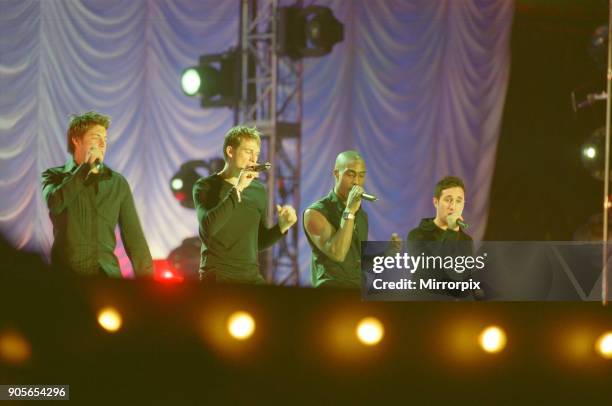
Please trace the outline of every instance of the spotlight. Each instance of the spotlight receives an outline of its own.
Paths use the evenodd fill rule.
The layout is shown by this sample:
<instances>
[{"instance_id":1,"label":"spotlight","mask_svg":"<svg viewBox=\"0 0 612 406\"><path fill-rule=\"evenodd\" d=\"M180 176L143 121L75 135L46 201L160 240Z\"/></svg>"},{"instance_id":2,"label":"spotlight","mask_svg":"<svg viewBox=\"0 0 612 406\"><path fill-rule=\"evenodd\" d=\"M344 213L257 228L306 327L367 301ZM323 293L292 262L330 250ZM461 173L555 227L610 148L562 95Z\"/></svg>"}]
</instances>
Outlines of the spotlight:
<instances>
[{"instance_id":1,"label":"spotlight","mask_svg":"<svg viewBox=\"0 0 612 406\"><path fill-rule=\"evenodd\" d=\"M202 82L202 75L198 68L188 68L184 70L181 76L181 87L184 93L189 96L193 96L197 95L200 91L201 86Z\"/></svg>"},{"instance_id":2,"label":"spotlight","mask_svg":"<svg viewBox=\"0 0 612 406\"><path fill-rule=\"evenodd\" d=\"M504 349L507 341L506 335L504 331L500 328L496 326L490 326L482 331L479 337L479 342L483 350L489 353L495 353L499 352Z\"/></svg>"},{"instance_id":3,"label":"spotlight","mask_svg":"<svg viewBox=\"0 0 612 406\"><path fill-rule=\"evenodd\" d=\"M596 349L599 354L603 357L607 359L612 359L612 331L604 333L597 341L596 344Z\"/></svg>"},{"instance_id":4,"label":"spotlight","mask_svg":"<svg viewBox=\"0 0 612 406\"><path fill-rule=\"evenodd\" d=\"M583 149L583 154L586 159L594 159L597 155L597 151L595 147L591 145L586 145Z\"/></svg>"},{"instance_id":5,"label":"spotlight","mask_svg":"<svg viewBox=\"0 0 612 406\"><path fill-rule=\"evenodd\" d=\"M224 160L220 158L214 158L207 161L201 160L195 160L184 163L176 174L170 179L170 186L173 194L183 207L194 209L194 204L192 196L192 190L195 183L200 177L220 171L223 168ZM206 170L206 172L201 174L197 170L202 168Z\"/></svg>"},{"instance_id":6,"label":"spotlight","mask_svg":"<svg viewBox=\"0 0 612 406\"><path fill-rule=\"evenodd\" d=\"M384 335L384 328L381 322L377 318L371 317L366 317L359 322L356 331L357 336L362 343L366 345L372 346L378 344L382 339Z\"/></svg>"},{"instance_id":7,"label":"spotlight","mask_svg":"<svg viewBox=\"0 0 612 406\"><path fill-rule=\"evenodd\" d=\"M302 9L295 6L278 8L278 24L277 55L288 56L295 60L304 57L321 57L331 52L334 45L343 40L343 24L334 17L332 11L327 7L313 5Z\"/></svg>"},{"instance_id":8,"label":"spotlight","mask_svg":"<svg viewBox=\"0 0 612 406\"><path fill-rule=\"evenodd\" d=\"M29 342L20 334L14 331L4 331L0 336L0 360L10 364L20 364L26 362L31 356L31 348Z\"/></svg>"},{"instance_id":9,"label":"spotlight","mask_svg":"<svg viewBox=\"0 0 612 406\"><path fill-rule=\"evenodd\" d=\"M235 107L239 101L241 76L239 69L237 49L232 48L223 53L200 56L198 66L190 67L183 71L181 77L181 87L184 93L188 96L201 96L201 107Z\"/></svg>"},{"instance_id":10,"label":"spotlight","mask_svg":"<svg viewBox=\"0 0 612 406\"><path fill-rule=\"evenodd\" d=\"M98 322L103 329L109 332L113 333L117 331L121 328L122 324L122 319L120 313L115 309L111 307L105 307L99 311L98 316Z\"/></svg>"},{"instance_id":11,"label":"spotlight","mask_svg":"<svg viewBox=\"0 0 612 406\"><path fill-rule=\"evenodd\" d=\"M178 191L182 189L184 184L183 179L179 178L173 178L171 182L171 188L176 191Z\"/></svg>"},{"instance_id":12,"label":"spotlight","mask_svg":"<svg viewBox=\"0 0 612 406\"><path fill-rule=\"evenodd\" d=\"M238 340L245 340L249 338L253 333L255 329L255 322L252 316L248 313L244 311L237 311L232 314L228 319L227 324L227 328L231 336Z\"/></svg>"},{"instance_id":13,"label":"spotlight","mask_svg":"<svg viewBox=\"0 0 612 406\"><path fill-rule=\"evenodd\" d=\"M178 283L184 281L184 276L174 268L171 264L169 260L161 260L153 260L154 266L154 279L159 282L166 283Z\"/></svg>"},{"instance_id":14,"label":"spotlight","mask_svg":"<svg viewBox=\"0 0 612 406\"><path fill-rule=\"evenodd\" d=\"M587 140L582 146L581 151L582 151L581 156L584 167L589 171L591 175L597 179L602 180L604 179L605 141L605 127L600 127L591 133L590 137Z\"/></svg>"}]
</instances>

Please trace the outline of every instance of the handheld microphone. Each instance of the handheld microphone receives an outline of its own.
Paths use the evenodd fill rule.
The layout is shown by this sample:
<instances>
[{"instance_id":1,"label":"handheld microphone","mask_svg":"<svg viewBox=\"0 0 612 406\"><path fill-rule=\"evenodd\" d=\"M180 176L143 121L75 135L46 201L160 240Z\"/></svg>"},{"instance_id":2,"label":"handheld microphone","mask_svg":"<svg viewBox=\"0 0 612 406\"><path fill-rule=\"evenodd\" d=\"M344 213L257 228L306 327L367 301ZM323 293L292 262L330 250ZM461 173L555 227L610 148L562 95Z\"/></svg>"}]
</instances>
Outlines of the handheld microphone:
<instances>
[{"instance_id":1,"label":"handheld microphone","mask_svg":"<svg viewBox=\"0 0 612 406\"><path fill-rule=\"evenodd\" d=\"M95 169L98 171L100 171L102 169L103 165L102 161L98 158L96 158L94 162L91 166L91 169Z\"/></svg>"},{"instance_id":2,"label":"handheld microphone","mask_svg":"<svg viewBox=\"0 0 612 406\"><path fill-rule=\"evenodd\" d=\"M101 170L103 165L101 160L98 156L90 166L90 169L99 171ZM89 154L91 154L99 152L99 150L96 146L92 146L89 151ZM87 160L90 157L86 157Z\"/></svg>"},{"instance_id":3,"label":"handheld microphone","mask_svg":"<svg viewBox=\"0 0 612 406\"><path fill-rule=\"evenodd\" d=\"M264 163L258 164L251 166L245 168L245 170L258 172L262 172L267 171L270 169L271 169L272 165L270 162L266 162Z\"/></svg>"},{"instance_id":4,"label":"handheld microphone","mask_svg":"<svg viewBox=\"0 0 612 406\"><path fill-rule=\"evenodd\" d=\"M461 220L457 220L457 222L456 222L460 227L461 228L465 230L467 230L469 228L469 224L466 223Z\"/></svg>"},{"instance_id":5,"label":"handheld microphone","mask_svg":"<svg viewBox=\"0 0 612 406\"><path fill-rule=\"evenodd\" d=\"M366 193L362 193L361 196L362 199L373 202L378 200L378 198L374 195L368 194Z\"/></svg>"}]
</instances>

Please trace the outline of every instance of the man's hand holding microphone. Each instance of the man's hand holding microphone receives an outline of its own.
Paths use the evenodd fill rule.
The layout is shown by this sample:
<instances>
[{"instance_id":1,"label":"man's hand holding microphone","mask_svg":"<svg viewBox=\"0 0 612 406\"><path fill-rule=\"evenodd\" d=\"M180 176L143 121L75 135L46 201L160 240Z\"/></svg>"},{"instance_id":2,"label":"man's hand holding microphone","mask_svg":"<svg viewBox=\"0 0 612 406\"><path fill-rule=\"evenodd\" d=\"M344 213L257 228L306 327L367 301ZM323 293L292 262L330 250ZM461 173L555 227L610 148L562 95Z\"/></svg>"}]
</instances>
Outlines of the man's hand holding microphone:
<instances>
[{"instance_id":1,"label":"man's hand holding microphone","mask_svg":"<svg viewBox=\"0 0 612 406\"><path fill-rule=\"evenodd\" d=\"M92 146L87 153L85 160L90 166L90 170L88 174L95 173L93 174L98 174L101 168L103 159L103 152L97 146Z\"/></svg>"},{"instance_id":2,"label":"man's hand holding microphone","mask_svg":"<svg viewBox=\"0 0 612 406\"><path fill-rule=\"evenodd\" d=\"M461 228L465 230L470 226L466 223L465 223L461 212L456 212L458 213L454 213L447 216L447 223L448 227L450 230L459 231L460 227Z\"/></svg>"}]
</instances>

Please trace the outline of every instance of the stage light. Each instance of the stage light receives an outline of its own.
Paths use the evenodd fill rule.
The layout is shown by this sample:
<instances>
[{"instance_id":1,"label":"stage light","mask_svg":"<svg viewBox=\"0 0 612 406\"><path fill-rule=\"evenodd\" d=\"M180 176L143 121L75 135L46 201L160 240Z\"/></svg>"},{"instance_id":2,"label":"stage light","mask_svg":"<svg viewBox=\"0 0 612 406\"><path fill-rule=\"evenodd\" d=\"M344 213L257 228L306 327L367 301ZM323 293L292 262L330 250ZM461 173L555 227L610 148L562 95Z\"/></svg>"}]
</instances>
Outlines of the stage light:
<instances>
[{"instance_id":1,"label":"stage light","mask_svg":"<svg viewBox=\"0 0 612 406\"><path fill-rule=\"evenodd\" d=\"M277 55L288 56L294 59L306 57L321 57L331 52L334 45L343 40L343 24L334 17L332 11L327 7L313 5L302 9L296 6L284 7L279 8L278 15Z\"/></svg>"},{"instance_id":2,"label":"stage light","mask_svg":"<svg viewBox=\"0 0 612 406\"><path fill-rule=\"evenodd\" d=\"M119 312L115 309L111 307L105 307L98 312L98 322L103 329L109 332L113 333L117 331L121 328L122 324L122 318Z\"/></svg>"},{"instance_id":3,"label":"stage light","mask_svg":"<svg viewBox=\"0 0 612 406\"><path fill-rule=\"evenodd\" d=\"M611 332L607 332L600 336L596 343L596 349L599 354L603 357L607 359L612 359L612 330Z\"/></svg>"},{"instance_id":4,"label":"stage light","mask_svg":"<svg viewBox=\"0 0 612 406\"><path fill-rule=\"evenodd\" d=\"M184 70L181 76L181 87L184 93L188 96L201 96L201 107L235 107L239 101L240 97L241 82L240 67L237 61L239 54L237 50L233 48L223 53L200 56L198 66L190 67Z\"/></svg>"},{"instance_id":5,"label":"stage light","mask_svg":"<svg viewBox=\"0 0 612 406\"><path fill-rule=\"evenodd\" d=\"M173 283L178 282L182 282L184 279L184 277L171 270L166 270L161 273L159 280L162 282L166 282L167 283L171 282Z\"/></svg>"},{"instance_id":6,"label":"stage light","mask_svg":"<svg viewBox=\"0 0 612 406\"><path fill-rule=\"evenodd\" d=\"M181 78L181 87L184 93L189 96L193 96L197 95L200 91L202 80L200 72L197 68L188 68L183 71Z\"/></svg>"},{"instance_id":7,"label":"stage light","mask_svg":"<svg viewBox=\"0 0 612 406\"><path fill-rule=\"evenodd\" d=\"M588 145L587 145L583 147L583 154L586 159L593 159L596 157L597 153L597 151L594 146Z\"/></svg>"},{"instance_id":8,"label":"stage light","mask_svg":"<svg viewBox=\"0 0 612 406\"><path fill-rule=\"evenodd\" d=\"M170 179L170 187L174 196L183 207L194 209L194 204L192 194L193 186L200 177L204 177L221 170L224 165L224 160L220 158L213 158L207 161L203 160L193 160L182 164L177 173ZM203 168L205 171L199 172L197 171Z\"/></svg>"},{"instance_id":9,"label":"stage light","mask_svg":"<svg viewBox=\"0 0 612 406\"><path fill-rule=\"evenodd\" d=\"M490 326L483 330L479 337L479 342L483 350L489 353L495 353L499 352L503 350L506 344L507 340L505 332L500 328L496 326Z\"/></svg>"},{"instance_id":10,"label":"stage light","mask_svg":"<svg viewBox=\"0 0 612 406\"><path fill-rule=\"evenodd\" d=\"M366 317L359 322L356 329L356 334L359 339L363 344L372 346L378 344L382 339L384 335L384 328L382 323L377 319L373 317Z\"/></svg>"},{"instance_id":11,"label":"stage light","mask_svg":"<svg viewBox=\"0 0 612 406\"><path fill-rule=\"evenodd\" d=\"M227 324L227 328L231 336L238 340L245 340L249 338L254 333L255 327L255 322L252 316L248 313L244 311L237 311L232 314L228 319Z\"/></svg>"},{"instance_id":12,"label":"stage light","mask_svg":"<svg viewBox=\"0 0 612 406\"><path fill-rule=\"evenodd\" d=\"M184 281L184 277L178 270L174 268L169 260L165 259L157 259L153 260L154 272L154 280L164 283L176 283Z\"/></svg>"},{"instance_id":13,"label":"stage light","mask_svg":"<svg viewBox=\"0 0 612 406\"><path fill-rule=\"evenodd\" d=\"M173 178L171 182L171 188L174 190L181 190L183 187L184 183L182 179L180 178Z\"/></svg>"},{"instance_id":14,"label":"stage light","mask_svg":"<svg viewBox=\"0 0 612 406\"><path fill-rule=\"evenodd\" d=\"M11 364L21 364L29 360L31 356L31 348L29 343L20 333L13 331L6 331L0 334L0 361Z\"/></svg>"},{"instance_id":15,"label":"stage light","mask_svg":"<svg viewBox=\"0 0 612 406\"><path fill-rule=\"evenodd\" d=\"M585 168L589 171L591 175L597 179L602 180L604 179L604 168L605 134L605 127L600 127L591 133L590 137L586 141L581 148L582 153L581 154L582 162Z\"/></svg>"}]
</instances>

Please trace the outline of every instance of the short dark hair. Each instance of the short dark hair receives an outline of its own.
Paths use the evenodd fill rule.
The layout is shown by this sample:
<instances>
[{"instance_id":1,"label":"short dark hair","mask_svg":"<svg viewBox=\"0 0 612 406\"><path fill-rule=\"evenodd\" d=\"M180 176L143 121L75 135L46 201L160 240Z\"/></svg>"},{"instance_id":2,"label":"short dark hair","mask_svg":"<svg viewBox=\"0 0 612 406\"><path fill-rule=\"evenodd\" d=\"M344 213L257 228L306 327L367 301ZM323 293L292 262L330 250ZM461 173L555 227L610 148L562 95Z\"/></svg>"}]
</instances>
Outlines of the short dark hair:
<instances>
[{"instance_id":1,"label":"short dark hair","mask_svg":"<svg viewBox=\"0 0 612 406\"><path fill-rule=\"evenodd\" d=\"M224 158L227 162L228 157L227 154L227 147L231 145L234 149L239 147L244 138L255 140L259 144L261 144L261 136L259 132L255 127L240 126L236 126L229 129L224 138L223 151Z\"/></svg>"},{"instance_id":2,"label":"short dark hair","mask_svg":"<svg viewBox=\"0 0 612 406\"><path fill-rule=\"evenodd\" d=\"M70 154L74 155L74 146L72 142L72 138L80 138L92 127L96 125L100 125L107 129L108 129L111 120L109 116L104 115L94 111L89 111L84 113L71 115L67 132L67 149Z\"/></svg>"},{"instance_id":3,"label":"short dark hair","mask_svg":"<svg viewBox=\"0 0 612 406\"><path fill-rule=\"evenodd\" d=\"M454 176L447 176L443 178L436 184L434 197L438 199L441 197L443 190L448 189L454 187L461 187L465 194L465 186L463 181L461 178Z\"/></svg>"}]
</instances>

